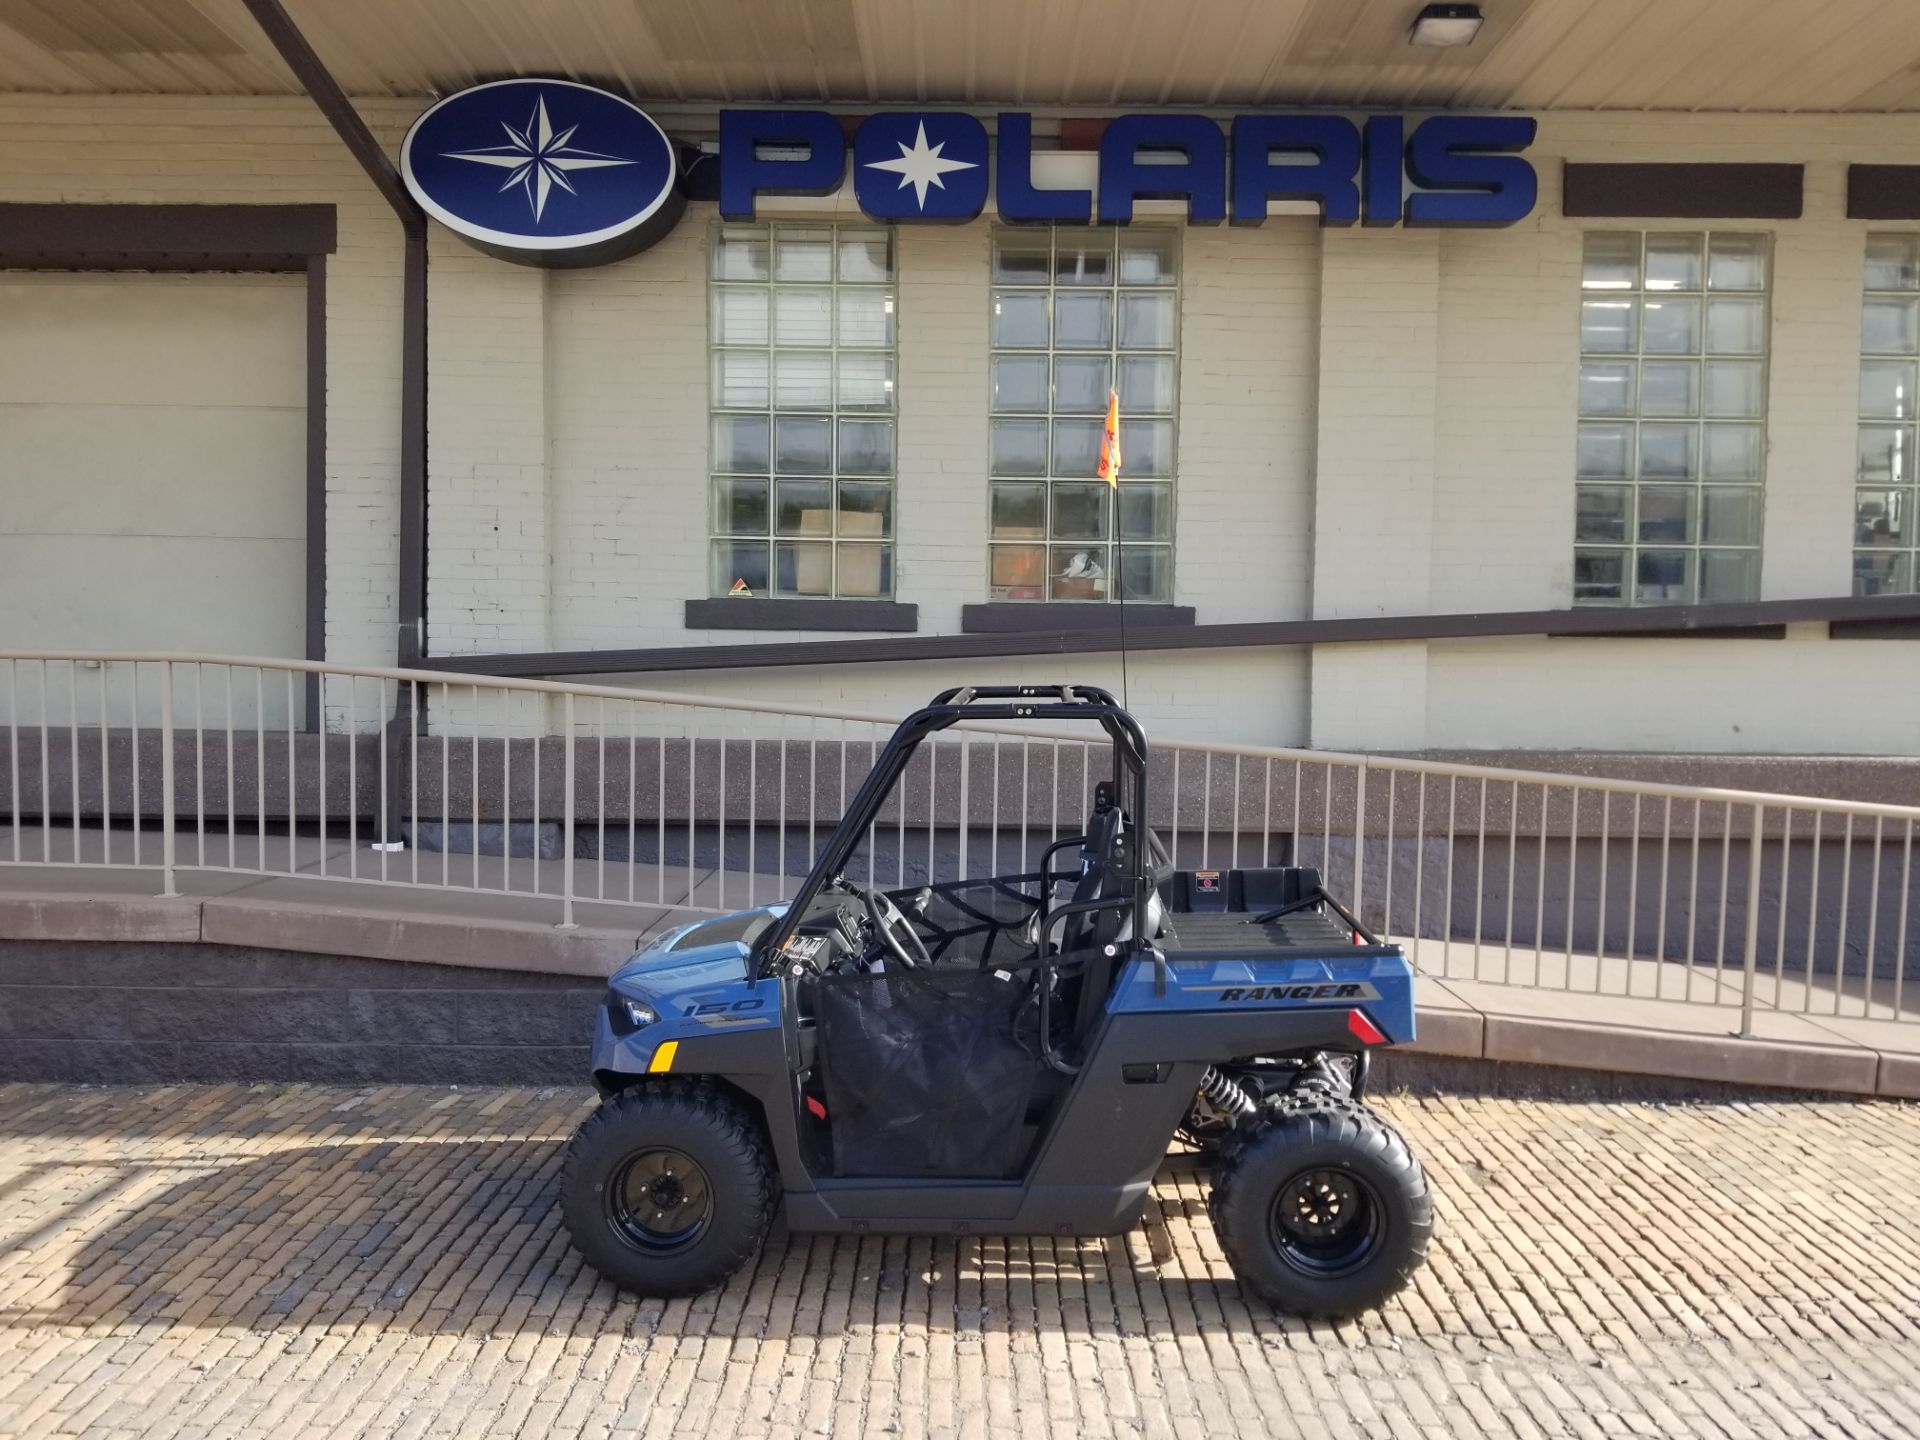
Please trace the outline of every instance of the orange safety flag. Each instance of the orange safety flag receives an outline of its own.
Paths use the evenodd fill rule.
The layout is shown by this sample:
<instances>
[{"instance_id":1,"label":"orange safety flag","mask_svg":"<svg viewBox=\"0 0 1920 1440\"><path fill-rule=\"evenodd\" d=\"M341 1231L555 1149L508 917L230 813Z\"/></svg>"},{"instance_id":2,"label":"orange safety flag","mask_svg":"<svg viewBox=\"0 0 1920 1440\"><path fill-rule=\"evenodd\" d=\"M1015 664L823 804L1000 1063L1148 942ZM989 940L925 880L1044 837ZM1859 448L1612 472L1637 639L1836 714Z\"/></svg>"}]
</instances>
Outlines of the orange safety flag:
<instances>
[{"instance_id":1,"label":"orange safety flag","mask_svg":"<svg viewBox=\"0 0 1920 1440\"><path fill-rule=\"evenodd\" d=\"M1100 444L1097 474L1116 489L1122 463L1122 455L1118 431L1119 419L1117 392L1110 389L1110 400Z\"/></svg>"}]
</instances>

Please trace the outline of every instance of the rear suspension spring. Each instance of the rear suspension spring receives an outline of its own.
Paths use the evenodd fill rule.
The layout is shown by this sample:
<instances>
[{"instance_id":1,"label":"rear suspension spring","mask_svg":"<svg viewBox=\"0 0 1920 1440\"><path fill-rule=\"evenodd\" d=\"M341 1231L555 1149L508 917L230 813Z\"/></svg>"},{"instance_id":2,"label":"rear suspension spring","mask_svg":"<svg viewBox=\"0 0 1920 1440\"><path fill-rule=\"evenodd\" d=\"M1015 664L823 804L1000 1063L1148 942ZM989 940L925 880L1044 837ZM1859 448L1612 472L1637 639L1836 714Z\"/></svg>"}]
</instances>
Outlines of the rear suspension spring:
<instances>
[{"instance_id":1,"label":"rear suspension spring","mask_svg":"<svg viewBox=\"0 0 1920 1440\"><path fill-rule=\"evenodd\" d=\"M1255 1113L1257 1106L1242 1085L1215 1066L1209 1066L1201 1079L1199 1093L1218 1110L1228 1116L1246 1116Z\"/></svg>"}]
</instances>

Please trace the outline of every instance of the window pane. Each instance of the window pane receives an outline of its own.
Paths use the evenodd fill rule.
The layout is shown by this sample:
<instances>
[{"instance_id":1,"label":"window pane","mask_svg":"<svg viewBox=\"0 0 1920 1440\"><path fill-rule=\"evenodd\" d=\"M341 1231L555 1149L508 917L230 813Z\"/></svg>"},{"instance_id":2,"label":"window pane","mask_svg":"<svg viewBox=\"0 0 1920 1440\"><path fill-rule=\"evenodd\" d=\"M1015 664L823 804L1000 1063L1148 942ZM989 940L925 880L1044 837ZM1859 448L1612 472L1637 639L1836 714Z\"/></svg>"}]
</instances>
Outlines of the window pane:
<instances>
[{"instance_id":1,"label":"window pane","mask_svg":"<svg viewBox=\"0 0 1920 1440\"><path fill-rule=\"evenodd\" d=\"M1631 299L1586 299L1581 306L1581 348L1585 353L1631 353L1637 346L1637 307Z\"/></svg>"},{"instance_id":2,"label":"window pane","mask_svg":"<svg viewBox=\"0 0 1920 1440\"><path fill-rule=\"evenodd\" d=\"M1708 287L1713 290L1763 291L1766 283L1767 239L1762 235L1716 234L1711 237L1708 272Z\"/></svg>"},{"instance_id":3,"label":"window pane","mask_svg":"<svg viewBox=\"0 0 1920 1440\"><path fill-rule=\"evenodd\" d=\"M841 596L855 598L883 598L891 595L893 586L892 567L893 550L892 545L851 543L842 543L836 547L836 593Z\"/></svg>"},{"instance_id":4,"label":"window pane","mask_svg":"<svg viewBox=\"0 0 1920 1440\"><path fill-rule=\"evenodd\" d=\"M1856 475L1861 481L1900 485L1914 484L1914 432L1912 428L1899 426L1861 426L1858 432L1858 457Z\"/></svg>"},{"instance_id":5,"label":"window pane","mask_svg":"<svg viewBox=\"0 0 1920 1440\"><path fill-rule=\"evenodd\" d=\"M1173 499L1171 486L1164 484L1122 484L1118 493L1120 516L1120 536L1121 540L1170 541L1173 537Z\"/></svg>"},{"instance_id":6,"label":"window pane","mask_svg":"<svg viewBox=\"0 0 1920 1440\"><path fill-rule=\"evenodd\" d=\"M1124 285L1153 284L1172 284L1177 276L1177 235L1171 229L1149 229L1122 232L1119 238L1119 282Z\"/></svg>"},{"instance_id":7,"label":"window pane","mask_svg":"<svg viewBox=\"0 0 1920 1440\"><path fill-rule=\"evenodd\" d=\"M832 293L825 289L779 289L775 296L775 341L782 346L826 346L832 344Z\"/></svg>"},{"instance_id":8,"label":"window pane","mask_svg":"<svg viewBox=\"0 0 1920 1440\"><path fill-rule=\"evenodd\" d=\"M1111 231L1098 231L1088 234L1063 231L1057 233L1053 275L1056 285L1079 285L1110 286L1113 281L1114 236Z\"/></svg>"},{"instance_id":9,"label":"window pane","mask_svg":"<svg viewBox=\"0 0 1920 1440\"><path fill-rule=\"evenodd\" d=\"M711 590L716 595L725 595L738 583L744 583L750 595L763 596L768 593L769 561L769 547L766 541L749 542L723 540L713 543L711 561Z\"/></svg>"},{"instance_id":10,"label":"window pane","mask_svg":"<svg viewBox=\"0 0 1920 1440\"><path fill-rule=\"evenodd\" d=\"M1713 298L1708 303L1707 328L1707 350L1714 354L1759 354L1765 350L1765 309L1763 301Z\"/></svg>"},{"instance_id":11,"label":"window pane","mask_svg":"<svg viewBox=\"0 0 1920 1440\"><path fill-rule=\"evenodd\" d=\"M815 535L824 536L832 534L831 483L824 480L781 481L777 488L775 516L775 532L781 535Z\"/></svg>"},{"instance_id":12,"label":"window pane","mask_svg":"<svg viewBox=\"0 0 1920 1440\"><path fill-rule=\"evenodd\" d=\"M889 347L894 343L895 303L892 293L881 289L843 289L837 292L838 320L838 343L843 346L860 347Z\"/></svg>"},{"instance_id":13,"label":"window pane","mask_svg":"<svg viewBox=\"0 0 1920 1440\"><path fill-rule=\"evenodd\" d=\"M782 416L777 419L775 426L775 470L781 474L821 475L831 473L831 422L824 418L799 418Z\"/></svg>"},{"instance_id":14,"label":"window pane","mask_svg":"<svg viewBox=\"0 0 1920 1440\"><path fill-rule=\"evenodd\" d=\"M892 421L867 421L839 420L838 427L837 473L844 475L871 476L891 476L894 466L894 430Z\"/></svg>"},{"instance_id":15,"label":"window pane","mask_svg":"<svg viewBox=\"0 0 1920 1440\"><path fill-rule=\"evenodd\" d=\"M714 358L714 392L717 404L722 408L767 409L769 399L768 381L769 361L766 352L716 352Z\"/></svg>"},{"instance_id":16,"label":"window pane","mask_svg":"<svg viewBox=\"0 0 1920 1440\"><path fill-rule=\"evenodd\" d=\"M1058 420L1053 423L1053 448L1051 474L1065 478L1095 478L1097 470L1099 444L1104 422L1096 420ZM1123 469L1128 465L1123 436Z\"/></svg>"},{"instance_id":17,"label":"window pane","mask_svg":"<svg viewBox=\"0 0 1920 1440\"><path fill-rule=\"evenodd\" d=\"M712 297L713 340L721 345L767 345L769 338L768 308L769 292L764 289L745 287L715 288Z\"/></svg>"},{"instance_id":18,"label":"window pane","mask_svg":"<svg viewBox=\"0 0 1920 1440\"><path fill-rule=\"evenodd\" d=\"M1691 417L1699 414L1699 365L1693 362L1647 362L1641 368L1641 411L1643 415L1666 417Z\"/></svg>"},{"instance_id":19,"label":"window pane","mask_svg":"<svg viewBox=\"0 0 1920 1440\"><path fill-rule=\"evenodd\" d=\"M1866 247L1865 288L1871 290L1907 290L1920 289L1920 235L1908 234L1869 235Z\"/></svg>"},{"instance_id":20,"label":"window pane","mask_svg":"<svg viewBox=\"0 0 1920 1440\"><path fill-rule=\"evenodd\" d=\"M878 232L842 233L838 245L839 280L843 283L875 283L890 282L892 278L891 236L885 231Z\"/></svg>"},{"instance_id":21,"label":"window pane","mask_svg":"<svg viewBox=\"0 0 1920 1440\"><path fill-rule=\"evenodd\" d=\"M713 253L713 276L721 280L753 280L764 281L769 278L769 241L765 230L755 229L723 229L716 238Z\"/></svg>"},{"instance_id":22,"label":"window pane","mask_svg":"<svg viewBox=\"0 0 1920 1440\"><path fill-rule=\"evenodd\" d=\"M1174 473L1174 427L1171 421L1130 421L1123 419L1120 428L1122 455L1122 484L1129 478L1172 478Z\"/></svg>"},{"instance_id":23,"label":"window pane","mask_svg":"<svg viewBox=\"0 0 1920 1440\"><path fill-rule=\"evenodd\" d=\"M840 409L881 411L893 409L894 387L894 359L890 353L869 353L851 352L838 355L838 404Z\"/></svg>"},{"instance_id":24,"label":"window pane","mask_svg":"<svg viewBox=\"0 0 1920 1440\"><path fill-rule=\"evenodd\" d=\"M774 408L784 410L828 410L832 406L831 355L823 352L778 352L775 361L775 385Z\"/></svg>"},{"instance_id":25,"label":"window pane","mask_svg":"<svg viewBox=\"0 0 1920 1440\"><path fill-rule=\"evenodd\" d=\"M1758 418L1762 412L1764 393L1764 370L1760 361L1719 361L1709 362L1706 367L1705 414L1719 418Z\"/></svg>"},{"instance_id":26,"label":"window pane","mask_svg":"<svg viewBox=\"0 0 1920 1440\"><path fill-rule=\"evenodd\" d=\"M1047 474L1048 424L1045 420L1018 420L996 419L991 422L992 434L992 472L997 475L1022 476Z\"/></svg>"},{"instance_id":27,"label":"window pane","mask_svg":"<svg viewBox=\"0 0 1920 1440\"><path fill-rule=\"evenodd\" d=\"M1173 349L1176 343L1176 297L1172 292L1122 294L1119 298L1119 346L1124 349Z\"/></svg>"},{"instance_id":28,"label":"window pane","mask_svg":"<svg viewBox=\"0 0 1920 1440\"><path fill-rule=\"evenodd\" d=\"M835 247L833 232L825 228L779 227L775 233L775 280L792 282L825 282L832 279Z\"/></svg>"},{"instance_id":29,"label":"window pane","mask_svg":"<svg viewBox=\"0 0 1920 1440\"><path fill-rule=\"evenodd\" d=\"M1111 361L1105 356L1063 356L1054 359L1054 408L1056 412L1075 413L1098 412L1104 413L1107 408L1111 384Z\"/></svg>"},{"instance_id":30,"label":"window pane","mask_svg":"<svg viewBox=\"0 0 1920 1440\"><path fill-rule=\"evenodd\" d=\"M1047 488L1044 484L1028 483L994 483L991 495L992 517L992 533L995 539L1036 540L1045 538Z\"/></svg>"},{"instance_id":31,"label":"window pane","mask_svg":"<svg viewBox=\"0 0 1920 1440\"><path fill-rule=\"evenodd\" d=\"M997 411L1046 411L1048 407L1048 360L1043 356L1030 357L997 355L992 358L993 409Z\"/></svg>"},{"instance_id":32,"label":"window pane","mask_svg":"<svg viewBox=\"0 0 1920 1440\"><path fill-rule=\"evenodd\" d=\"M1920 348L1920 301L1877 296L1868 298L1863 304L1862 347L1865 352L1912 355Z\"/></svg>"},{"instance_id":33,"label":"window pane","mask_svg":"<svg viewBox=\"0 0 1920 1440\"><path fill-rule=\"evenodd\" d=\"M1642 479L1694 479L1698 472L1697 427L1690 425L1660 424L1648 423L1640 427L1640 461L1639 474Z\"/></svg>"},{"instance_id":34,"label":"window pane","mask_svg":"<svg viewBox=\"0 0 1920 1440\"><path fill-rule=\"evenodd\" d=\"M1171 553L1166 547L1128 545L1120 549L1121 593L1126 600L1154 603L1166 603L1172 600L1172 576Z\"/></svg>"},{"instance_id":35,"label":"window pane","mask_svg":"<svg viewBox=\"0 0 1920 1440\"><path fill-rule=\"evenodd\" d=\"M1094 540L1107 538L1112 489L1103 482L1088 484L1056 482L1051 488L1051 537L1056 540Z\"/></svg>"},{"instance_id":36,"label":"window pane","mask_svg":"<svg viewBox=\"0 0 1920 1440\"><path fill-rule=\"evenodd\" d=\"M1895 545L1905 546L1913 543L1910 491L1877 489L1856 490L1856 526L1854 543L1858 546Z\"/></svg>"},{"instance_id":37,"label":"window pane","mask_svg":"<svg viewBox=\"0 0 1920 1440\"><path fill-rule=\"evenodd\" d=\"M1581 365L1578 413L1584 416L1627 416L1633 413L1635 403L1634 384L1636 368L1632 363L1612 362L1592 362Z\"/></svg>"},{"instance_id":38,"label":"window pane","mask_svg":"<svg viewBox=\"0 0 1920 1440\"><path fill-rule=\"evenodd\" d=\"M1706 544L1725 545L1759 545L1761 492L1753 487L1706 487L1701 493L1701 541Z\"/></svg>"},{"instance_id":39,"label":"window pane","mask_svg":"<svg viewBox=\"0 0 1920 1440\"><path fill-rule=\"evenodd\" d=\"M1105 546L1081 547L1056 545L1050 548L1049 598L1057 600L1103 600L1107 598L1107 569L1110 557Z\"/></svg>"},{"instance_id":40,"label":"window pane","mask_svg":"<svg viewBox=\"0 0 1920 1440\"><path fill-rule=\"evenodd\" d=\"M1579 427L1578 442L1577 474L1580 479L1632 478L1632 433L1631 425L1582 423Z\"/></svg>"},{"instance_id":41,"label":"window pane","mask_svg":"<svg viewBox=\"0 0 1920 1440\"><path fill-rule=\"evenodd\" d=\"M716 471L764 475L768 472L770 435L768 418L763 415L720 415L713 419L713 467Z\"/></svg>"},{"instance_id":42,"label":"window pane","mask_svg":"<svg viewBox=\"0 0 1920 1440\"><path fill-rule=\"evenodd\" d=\"M838 488L838 535L843 539L890 538L893 532L893 488L890 484L867 482L842 482Z\"/></svg>"},{"instance_id":43,"label":"window pane","mask_svg":"<svg viewBox=\"0 0 1920 1440\"><path fill-rule=\"evenodd\" d=\"M1596 232L1585 235L1582 286L1588 290L1625 290L1635 288L1639 278L1641 238L1636 232Z\"/></svg>"},{"instance_id":44,"label":"window pane","mask_svg":"<svg viewBox=\"0 0 1920 1440\"><path fill-rule=\"evenodd\" d=\"M1051 241L1047 231L1026 232L1001 230L994 233L992 275L995 282L1041 285L1047 284L1050 271Z\"/></svg>"},{"instance_id":45,"label":"window pane","mask_svg":"<svg viewBox=\"0 0 1920 1440\"><path fill-rule=\"evenodd\" d=\"M778 595L825 596L832 594L833 545L829 542L804 542L782 541L775 545L775 577Z\"/></svg>"},{"instance_id":46,"label":"window pane","mask_svg":"<svg viewBox=\"0 0 1920 1440\"><path fill-rule=\"evenodd\" d=\"M1909 419L1915 416L1915 367L1911 362L1888 361L1863 361L1860 370L1860 414L1869 418Z\"/></svg>"},{"instance_id":47,"label":"window pane","mask_svg":"<svg viewBox=\"0 0 1920 1440\"><path fill-rule=\"evenodd\" d=\"M1696 298L1650 298L1645 302L1642 321L1644 350L1651 354L1697 354L1700 348L1700 303Z\"/></svg>"},{"instance_id":48,"label":"window pane","mask_svg":"<svg viewBox=\"0 0 1920 1440\"><path fill-rule=\"evenodd\" d=\"M1047 551L1043 545L995 545L990 547L990 594L994 600L1040 600L1046 597Z\"/></svg>"},{"instance_id":49,"label":"window pane","mask_svg":"<svg viewBox=\"0 0 1920 1440\"><path fill-rule=\"evenodd\" d=\"M768 528L768 481L755 479L716 478L713 484L714 515L713 522L716 533L724 535L766 535Z\"/></svg>"},{"instance_id":50,"label":"window pane","mask_svg":"<svg viewBox=\"0 0 1920 1440\"><path fill-rule=\"evenodd\" d=\"M1700 597L1703 602L1736 602L1756 599L1758 592L1758 552L1750 550L1703 550L1700 556Z\"/></svg>"},{"instance_id":51,"label":"window pane","mask_svg":"<svg viewBox=\"0 0 1920 1440\"><path fill-rule=\"evenodd\" d=\"M1048 295L1044 292L1004 291L994 295L990 342L996 347L1017 348L1044 348L1048 343Z\"/></svg>"},{"instance_id":52,"label":"window pane","mask_svg":"<svg viewBox=\"0 0 1920 1440\"><path fill-rule=\"evenodd\" d=\"M1618 602L1624 599L1624 581L1627 552L1616 550L1576 550L1574 562L1574 597L1576 601L1592 603Z\"/></svg>"},{"instance_id":53,"label":"window pane","mask_svg":"<svg viewBox=\"0 0 1920 1440\"><path fill-rule=\"evenodd\" d=\"M1860 596L1883 594L1902 594L1911 592L1912 555L1908 553L1870 553L1855 556L1853 594Z\"/></svg>"},{"instance_id":54,"label":"window pane","mask_svg":"<svg viewBox=\"0 0 1920 1440\"><path fill-rule=\"evenodd\" d=\"M1683 550L1644 550L1637 553L1635 599L1642 603L1686 603L1692 600L1692 580L1694 552Z\"/></svg>"},{"instance_id":55,"label":"window pane","mask_svg":"<svg viewBox=\"0 0 1920 1440\"><path fill-rule=\"evenodd\" d=\"M1705 450L1705 474L1708 479L1759 481L1762 473L1763 441L1761 427L1752 425L1710 425L1706 427Z\"/></svg>"},{"instance_id":56,"label":"window pane","mask_svg":"<svg viewBox=\"0 0 1920 1440\"><path fill-rule=\"evenodd\" d=\"M1650 234L1646 237L1646 259L1645 288L1649 291L1696 291L1700 289L1702 274L1701 251L1703 237L1696 233Z\"/></svg>"},{"instance_id":57,"label":"window pane","mask_svg":"<svg viewBox=\"0 0 1920 1440\"><path fill-rule=\"evenodd\" d=\"M1579 541L1623 543L1626 539L1631 507L1631 490L1624 486L1597 486L1581 485L1577 490L1575 539Z\"/></svg>"},{"instance_id":58,"label":"window pane","mask_svg":"<svg viewBox=\"0 0 1920 1440\"><path fill-rule=\"evenodd\" d=\"M1112 295L1102 292L1080 294L1062 293L1054 297L1054 343L1057 348L1078 349L1109 349L1112 342Z\"/></svg>"},{"instance_id":59,"label":"window pane","mask_svg":"<svg viewBox=\"0 0 1920 1440\"><path fill-rule=\"evenodd\" d=\"M1173 409L1176 366L1172 356L1124 356L1118 360L1118 392L1122 415L1170 414Z\"/></svg>"},{"instance_id":60,"label":"window pane","mask_svg":"<svg viewBox=\"0 0 1920 1440\"><path fill-rule=\"evenodd\" d=\"M1691 487L1649 487L1641 488L1638 495L1636 537L1641 543L1656 542L1678 544L1693 543L1692 506L1694 491Z\"/></svg>"}]
</instances>

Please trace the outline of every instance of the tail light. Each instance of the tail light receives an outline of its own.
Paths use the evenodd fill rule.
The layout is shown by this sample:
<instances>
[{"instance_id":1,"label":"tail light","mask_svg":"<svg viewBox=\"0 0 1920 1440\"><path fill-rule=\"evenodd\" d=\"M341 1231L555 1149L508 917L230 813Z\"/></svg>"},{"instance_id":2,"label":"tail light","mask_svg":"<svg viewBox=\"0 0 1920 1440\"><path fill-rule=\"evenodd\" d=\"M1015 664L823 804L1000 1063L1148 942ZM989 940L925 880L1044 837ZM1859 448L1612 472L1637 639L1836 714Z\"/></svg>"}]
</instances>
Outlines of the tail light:
<instances>
[{"instance_id":1,"label":"tail light","mask_svg":"<svg viewBox=\"0 0 1920 1440\"><path fill-rule=\"evenodd\" d=\"M1389 1043L1388 1038L1366 1015L1363 1011L1355 1009L1348 1012L1347 1029L1365 1045L1377 1045Z\"/></svg>"}]
</instances>

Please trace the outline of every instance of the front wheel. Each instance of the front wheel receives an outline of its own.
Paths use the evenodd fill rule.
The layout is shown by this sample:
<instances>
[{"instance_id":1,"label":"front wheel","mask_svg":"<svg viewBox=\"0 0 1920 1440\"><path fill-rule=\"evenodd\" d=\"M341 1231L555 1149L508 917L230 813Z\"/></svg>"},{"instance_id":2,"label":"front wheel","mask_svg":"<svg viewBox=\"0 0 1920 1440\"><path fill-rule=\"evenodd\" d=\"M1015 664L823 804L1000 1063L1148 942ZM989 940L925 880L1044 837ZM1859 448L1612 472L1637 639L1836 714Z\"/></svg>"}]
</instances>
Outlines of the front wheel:
<instances>
[{"instance_id":1,"label":"front wheel","mask_svg":"<svg viewBox=\"0 0 1920 1440\"><path fill-rule=\"evenodd\" d=\"M1432 1200L1423 1172L1402 1138L1376 1114L1352 1100L1318 1097L1288 1104L1259 1123L1236 1131L1223 1147L1213 1175L1209 1207L1223 1251L1242 1285L1282 1311L1305 1316L1345 1318L1375 1307L1406 1285L1425 1257L1432 1229Z\"/></svg>"},{"instance_id":2,"label":"front wheel","mask_svg":"<svg viewBox=\"0 0 1920 1440\"><path fill-rule=\"evenodd\" d=\"M769 1228L777 1192L765 1141L745 1106L712 1085L676 1081L644 1082L613 1095L582 1123L568 1146L562 1178L562 1213L574 1245L598 1272L622 1288L658 1298L694 1294L724 1282L759 1250Z\"/></svg>"}]
</instances>

